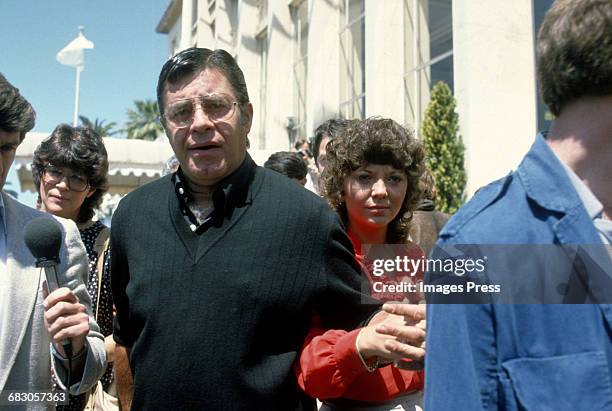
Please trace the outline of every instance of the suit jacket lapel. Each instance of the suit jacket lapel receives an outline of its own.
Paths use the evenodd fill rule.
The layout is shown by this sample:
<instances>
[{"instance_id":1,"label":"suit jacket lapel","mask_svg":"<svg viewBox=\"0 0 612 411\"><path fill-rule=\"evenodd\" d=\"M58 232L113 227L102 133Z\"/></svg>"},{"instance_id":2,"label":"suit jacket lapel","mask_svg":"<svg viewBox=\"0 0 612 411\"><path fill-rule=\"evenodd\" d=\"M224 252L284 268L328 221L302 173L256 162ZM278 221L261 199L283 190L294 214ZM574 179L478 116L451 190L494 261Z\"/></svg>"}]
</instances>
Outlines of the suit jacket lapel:
<instances>
[{"instance_id":1,"label":"suit jacket lapel","mask_svg":"<svg viewBox=\"0 0 612 411\"><path fill-rule=\"evenodd\" d=\"M7 228L7 263L8 287L1 291L6 306L11 308L10 320L0 324L0 340L2 344L0 348L0 391L4 385L13 366L29 324L39 290L41 278L41 269L34 267L34 258L26 247L23 241L23 234L24 228L30 217L27 207L19 204L8 196L4 196Z\"/></svg>"}]
</instances>

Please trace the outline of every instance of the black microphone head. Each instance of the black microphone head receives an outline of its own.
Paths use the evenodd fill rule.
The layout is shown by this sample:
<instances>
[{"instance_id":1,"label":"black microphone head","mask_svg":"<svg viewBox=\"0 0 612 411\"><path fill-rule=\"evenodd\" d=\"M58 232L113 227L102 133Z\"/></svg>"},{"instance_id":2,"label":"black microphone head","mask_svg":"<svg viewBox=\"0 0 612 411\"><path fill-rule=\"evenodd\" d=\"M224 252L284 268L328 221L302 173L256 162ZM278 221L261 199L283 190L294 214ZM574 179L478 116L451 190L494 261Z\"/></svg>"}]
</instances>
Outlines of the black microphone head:
<instances>
[{"instance_id":1,"label":"black microphone head","mask_svg":"<svg viewBox=\"0 0 612 411\"><path fill-rule=\"evenodd\" d=\"M59 254L62 242L62 232L60 224L52 218L38 217L31 220L25 227L24 240L26 245L37 261L37 266L45 265L45 262L59 263Z\"/></svg>"}]
</instances>

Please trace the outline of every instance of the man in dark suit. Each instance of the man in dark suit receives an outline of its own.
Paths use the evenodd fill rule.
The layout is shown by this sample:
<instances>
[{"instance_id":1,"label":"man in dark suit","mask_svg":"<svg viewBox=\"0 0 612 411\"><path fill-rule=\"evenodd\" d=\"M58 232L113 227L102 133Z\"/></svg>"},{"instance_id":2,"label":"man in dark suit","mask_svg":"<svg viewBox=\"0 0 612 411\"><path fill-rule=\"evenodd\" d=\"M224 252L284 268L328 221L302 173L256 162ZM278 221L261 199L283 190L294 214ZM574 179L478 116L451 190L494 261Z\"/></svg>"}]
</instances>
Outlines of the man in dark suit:
<instances>
[{"instance_id":1,"label":"man in dark suit","mask_svg":"<svg viewBox=\"0 0 612 411\"><path fill-rule=\"evenodd\" d=\"M314 315L319 317L326 328L352 329L365 321L379 306L360 292L360 275L350 243L337 217L320 198L276 173L257 166L246 152L253 113L243 74L234 59L226 51L190 48L174 56L161 69L157 90L162 123L180 165L178 171L129 194L122 200L112 219L112 284L116 307L115 340L130 349L130 364L134 374L133 409L256 409L275 410L312 409L314 402L299 391L292 368Z\"/></svg>"}]
</instances>

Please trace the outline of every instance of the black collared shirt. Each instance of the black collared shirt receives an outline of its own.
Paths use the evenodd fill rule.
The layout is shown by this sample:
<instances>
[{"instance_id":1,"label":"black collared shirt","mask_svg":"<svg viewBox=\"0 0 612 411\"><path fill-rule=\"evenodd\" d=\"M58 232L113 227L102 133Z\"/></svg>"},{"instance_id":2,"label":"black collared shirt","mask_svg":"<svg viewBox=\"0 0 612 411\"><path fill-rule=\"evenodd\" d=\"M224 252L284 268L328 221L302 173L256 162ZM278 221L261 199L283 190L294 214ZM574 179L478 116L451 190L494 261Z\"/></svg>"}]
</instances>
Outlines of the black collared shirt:
<instances>
[{"instance_id":1,"label":"black collared shirt","mask_svg":"<svg viewBox=\"0 0 612 411\"><path fill-rule=\"evenodd\" d=\"M198 235L203 233L212 226L222 221L224 217L230 215L233 208L247 204L251 202L250 194L248 189L256 166L252 159L247 155L239 168L227 177L221 181L213 192L213 209L201 224L188 206L193 200L189 193L186 183L186 178L180 167L172 176L172 181L178 201L181 212L192 232Z\"/></svg>"}]
</instances>

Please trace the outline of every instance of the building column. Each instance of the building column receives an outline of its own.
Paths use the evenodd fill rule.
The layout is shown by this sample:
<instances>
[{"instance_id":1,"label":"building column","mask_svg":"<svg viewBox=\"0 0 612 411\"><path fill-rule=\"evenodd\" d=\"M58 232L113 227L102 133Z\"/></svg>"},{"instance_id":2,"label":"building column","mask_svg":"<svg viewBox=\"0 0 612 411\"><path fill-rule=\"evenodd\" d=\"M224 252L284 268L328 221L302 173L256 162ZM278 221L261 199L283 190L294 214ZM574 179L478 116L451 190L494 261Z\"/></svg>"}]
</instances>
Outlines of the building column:
<instances>
[{"instance_id":1,"label":"building column","mask_svg":"<svg viewBox=\"0 0 612 411\"><path fill-rule=\"evenodd\" d=\"M307 131L309 135L319 124L328 119L338 117L339 93L339 58L340 54L339 43L339 2L344 0L323 1L309 0L309 13L310 17L308 43L308 70L307 93L308 97L307 106Z\"/></svg>"},{"instance_id":2,"label":"building column","mask_svg":"<svg viewBox=\"0 0 612 411\"><path fill-rule=\"evenodd\" d=\"M375 115L391 118L401 124L404 123L404 88L402 87L404 70L404 54L406 50L404 43L404 29L403 25L404 1L400 0L387 0L383 2L376 0L365 0L365 81L366 103L366 118Z\"/></svg>"},{"instance_id":3,"label":"building column","mask_svg":"<svg viewBox=\"0 0 612 411\"><path fill-rule=\"evenodd\" d=\"M454 68L455 95L460 122L460 131L466 147L466 166L468 174L467 194L469 198L480 187L507 174L516 167L534 140L537 124L534 41L532 7L531 0L472 0L453 2Z\"/></svg>"},{"instance_id":4,"label":"building column","mask_svg":"<svg viewBox=\"0 0 612 411\"><path fill-rule=\"evenodd\" d=\"M181 25L180 50L184 50L192 46L192 6L193 8L192 2L197 0L182 0Z\"/></svg>"}]
</instances>

